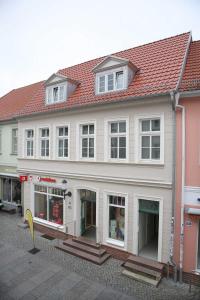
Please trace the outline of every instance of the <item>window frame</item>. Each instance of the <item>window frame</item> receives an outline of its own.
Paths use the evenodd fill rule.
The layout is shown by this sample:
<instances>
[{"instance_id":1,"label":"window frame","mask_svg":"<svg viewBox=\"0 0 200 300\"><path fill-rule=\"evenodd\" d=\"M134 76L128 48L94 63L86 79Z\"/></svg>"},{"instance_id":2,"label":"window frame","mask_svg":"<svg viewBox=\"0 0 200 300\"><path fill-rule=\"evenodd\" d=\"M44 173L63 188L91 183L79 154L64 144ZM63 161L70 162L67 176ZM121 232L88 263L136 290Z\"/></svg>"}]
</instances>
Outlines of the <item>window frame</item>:
<instances>
[{"instance_id":1,"label":"window frame","mask_svg":"<svg viewBox=\"0 0 200 300\"><path fill-rule=\"evenodd\" d=\"M122 67L118 68L112 69L106 71L100 72L97 74L96 75L96 88L95 88L97 96L98 95L104 94L106 93L110 93L114 92L121 91L127 88L127 71L126 67ZM117 88L116 77L117 73L121 73L119 72L123 72L123 87L121 88ZM112 74L113 76L113 89L111 90L108 89L108 76ZM105 89L104 91L100 91L100 78L103 77L104 77L105 85Z\"/></svg>"},{"instance_id":2,"label":"window frame","mask_svg":"<svg viewBox=\"0 0 200 300\"><path fill-rule=\"evenodd\" d=\"M104 160L108 162L119 163L128 163L129 161L129 121L129 117L127 116L123 117L115 118L109 118L105 120L104 121L104 130L105 134L104 147ZM111 123L119 122L119 123L124 121L125 123L126 121L126 134L122 133L122 136L126 136L126 158L111 158L111 136L112 136L110 131ZM120 135L115 135L118 136Z\"/></svg>"},{"instance_id":3,"label":"window frame","mask_svg":"<svg viewBox=\"0 0 200 300\"><path fill-rule=\"evenodd\" d=\"M147 115L136 116L135 121L135 136L136 138L135 143L136 147L135 156L135 162L141 164L156 164L161 165L159 164L164 164L164 141L165 137L164 130L164 114L156 114L150 115L145 114ZM160 135L160 159L153 159L151 158L147 159L143 159L142 156L142 140L141 125L143 120L157 120L155 119L160 119L160 131L155 131L155 135L152 131L151 130L149 134L144 134L144 136L153 136L153 135L157 136Z\"/></svg>"},{"instance_id":4,"label":"window frame","mask_svg":"<svg viewBox=\"0 0 200 300\"><path fill-rule=\"evenodd\" d=\"M106 220L104 223L103 230L103 235L104 243L110 245L117 248L127 250L128 232L128 195L127 193L112 191L104 190L104 213ZM124 210L125 208L124 223L124 242L116 240L109 237L109 206L110 208L109 201L109 196L125 197L125 203Z\"/></svg>"},{"instance_id":5,"label":"window frame","mask_svg":"<svg viewBox=\"0 0 200 300\"><path fill-rule=\"evenodd\" d=\"M18 129L17 127L13 127L11 130L11 155L18 155ZM14 149L14 138L15 138L17 142L16 141L16 145L15 145L17 149ZM16 135L15 137L13 134L14 130L17 134Z\"/></svg>"},{"instance_id":6,"label":"window frame","mask_svg":"<svg viewBox=\"0 0 200 300\"><path fill-rule=\"evenodd\" d=\"M55 153L54 152L54 157L59 160L69 160L70 156L70 124L68 123L66 124L56 124L55 127L54 132L55 136L55 140L56 140L54 149ZM59 128L63 128L66 127L68 128L68 137L67 135L68 143L68 156L66 157L62 156L64 157L59 157L58 152L58 148L59 144L58 143L59 139L58 132ZM64 140L64 135L63 138Z\"/></svg>"},{"instance_id":7,"label":"window frame","mask_svg":"<svg viewBox=\"0 0 200 300\"><path fill-rule=\"evenodd\" d=\"M59 83L57 84L51 85L46 87L45 100L46 105L51 105L59 103L65 102L67 97L67 84L65 83ZM58 99L59 100L55 101L53 95L53 90L56 88L58 88ZM63 86L63 98L64 99L60 100L60 91ZM51 95L50 100L49 99L49 95Z\"/></svg>"},{"instance_id":8,"label":"window frame","mask_svg":"<svg viewBox=\"0 0 200 300\"><path fill-rule=\"evenodd\" d=\"M96 161L96 120L89 120L87 121L83 121L77 124L77 140L78 138L77 145L78 145L77 150L77 156L79 160L86 161ZM92 136L94 139L94 157L83 157L82 154L82 138L84 138L84 134L83 136L82 133L82 127L85 125L94 125L94 134ZM89 137L89 135L85 135L88 139Z\"/></svg>"},{"instance_id":9,"label":"window frame","mask_svg":"<svg viewBox=\"0 0 200 300\"><path fill-rule=\"evenodd\" d=\"M51 157L51 132L50 126L43 126L39 128L39 148L38 146L39 153L39 157L42 159L50 159ZM42 156L41 153L41 147L42 149L41 144L42 140L48 140L49 140L49 155L47 156ZM49 134L48 139L45 136L45 138L41 136L41 133L43 129L47 129L49 130Z\"/></svg>"},{"instance_id":10,"label":"window frame","mask_svg":"<svg viewBox=\"0 0 200 300\"><path fill-rule=\"evenodd\" d=\"M36 133L34 128L25 128L24 131L24 138L25 136L24 141L25 142L24 149L24 154L26 155L23 155L27 158L31 158L30 159L35 157L35 133ZM33 143L33 155L30 156L30 154L28 157L27 152L27 143L28 141L32 141ZM27 138L27 131L29 131L32 130L33 132L33 137L31 138Z\"/></svg>"}]
</instances>

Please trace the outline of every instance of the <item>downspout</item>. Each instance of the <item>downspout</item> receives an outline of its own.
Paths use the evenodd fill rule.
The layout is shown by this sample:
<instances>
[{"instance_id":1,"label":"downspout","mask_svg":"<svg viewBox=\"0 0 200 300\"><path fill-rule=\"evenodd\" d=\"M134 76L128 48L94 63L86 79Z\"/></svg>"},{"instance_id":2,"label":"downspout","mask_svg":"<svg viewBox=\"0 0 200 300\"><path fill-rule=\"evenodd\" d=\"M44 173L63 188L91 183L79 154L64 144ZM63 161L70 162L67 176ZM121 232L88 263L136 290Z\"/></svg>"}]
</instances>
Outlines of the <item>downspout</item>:
<instances>
[{"instance_id":1,"label":"downspout","mask_svg":"<svg viewBox=\"0 0 200 300\"><path fill-rule=\"evenodd\" d=\"M181 218L180 227L181 225L180 232L180 259L179 268L180 266L179 275L179 282L182 283L183 271L183 266L184 246L184 196L185 176L185 132L185 107L181 105L178 104L179 99L179 95L176 100L176 108L181 110L182 112L182 121L181 119L182 127L182 150L181 169Z\"/></svg>"},{"instance_id":2,"label":"downspout","mask_svg":"<svg viewBox=\"0 0 200 300\"><path fill-rule=\"evenodd\" d=\"M172 166L172 207L171 226L170 246L170 254L169 261L169 265L173 266L173 273L174 281L177 282L177 266L173 258L174 256L174 242L175 222L175 208L176 204L175 199L176 199L175 190L175 173L176 153L176 124L175 105L176 104L175 93L173 92L170 93L172 106L173 116L173 152L172 157L173 155ZM169 275L169 268L168 270L168 277Z\"/></svg>"}]
</instances>

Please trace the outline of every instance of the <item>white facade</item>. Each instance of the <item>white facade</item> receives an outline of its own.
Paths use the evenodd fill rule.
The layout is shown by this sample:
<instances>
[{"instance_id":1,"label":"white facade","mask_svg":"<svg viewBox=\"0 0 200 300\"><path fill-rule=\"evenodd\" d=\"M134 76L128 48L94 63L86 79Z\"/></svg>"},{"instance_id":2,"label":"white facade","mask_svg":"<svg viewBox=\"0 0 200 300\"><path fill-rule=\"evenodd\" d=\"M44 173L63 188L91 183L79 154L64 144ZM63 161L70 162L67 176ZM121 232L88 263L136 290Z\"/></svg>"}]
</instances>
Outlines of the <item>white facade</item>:
<instances>
[{"instance_id":1,"label":"white facade","mask_svg":"<svg viewBox=\"0 0 200 300\"><path fill-rule=\"evenodd\" d=\"M24 209L31 208L34 215L37 208L34 198L36 192L34 192L35 185L50 187L47 191L51 191L51 187L65 189L66 185L62 180L67 180L67 190L72 192L72 197L66 196L63 202L63 224L58 224L36 217L34 221L78 237L81 233L81 211L80 190L87 190L96 192L96 241L138 255L139 251L139 214L140 198L158 203L159 211L157 228L158 240L158 251L157 260L167 263L169 256L171 210L172 204L172 189L173 113L169 98L161 97L151 101L147 100L128 104L115 104L102 106L97 109L91 108L39 116L19 119L19 154L18 169L20 174L29 176L28 181L24 183L24 192L25 198ZM140 140L139 123L141 119L160 118L160 159L141 159L140 152ZM114 159L109 156L110 150L109 123L113 121L126 121L126 155L125 159L118 158ZM123 213L121 218L123 238L117 240L113 239L109 214L115 212L115 208L110 208L110 196L120 197L123 204L119 205L120 214ZM94 157L81 157L80 124L94 124L94 139L91 143L94 147ZM68 157L60 159L57 155L57 143L56 128L62 126L68 126ZM39 133L42 128L49 128L49 157L41 157L40 147L41 143ZM33 151L33 157L27 156L25 134L27 129L34 130ZM44 193L42 197L51 201ZM46 178L50 178L51 182L47 182ZM48 212L49 218L52 212Z\"/></svg>"}]
</instances>

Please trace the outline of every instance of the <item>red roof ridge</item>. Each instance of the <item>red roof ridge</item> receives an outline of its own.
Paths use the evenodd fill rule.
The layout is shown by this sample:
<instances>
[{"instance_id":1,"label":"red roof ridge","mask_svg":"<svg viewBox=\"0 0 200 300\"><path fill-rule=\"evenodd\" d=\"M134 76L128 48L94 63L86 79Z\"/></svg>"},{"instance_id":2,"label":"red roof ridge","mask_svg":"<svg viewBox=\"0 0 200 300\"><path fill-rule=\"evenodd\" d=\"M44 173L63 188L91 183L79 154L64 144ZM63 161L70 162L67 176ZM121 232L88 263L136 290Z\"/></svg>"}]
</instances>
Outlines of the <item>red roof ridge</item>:
<instances>
[{"instance_id":1,"label":"red roof ridge","mask_svg":"<svg viewBox=\"0 0 200 300\"><path fill-rule=\"evenodd\" d=\"M117 52L115 52L102 56L87 60L80 63L75 64L70 66L59 69L57 72L58 73L64 70L76 67L86 63L92 62L98 59L99 60L105 58L110 55L116 55L122 52L131 51L129 50L134 49L150 45L151 44L152 44L164 41L164 40L168 40L180 36L188 34L192 34L192 31L188 31L188 32L183 33L168 37L151 42L140 45L133 47L128 48L123 50L121 50Z\"/></svg>"}]
</instances>

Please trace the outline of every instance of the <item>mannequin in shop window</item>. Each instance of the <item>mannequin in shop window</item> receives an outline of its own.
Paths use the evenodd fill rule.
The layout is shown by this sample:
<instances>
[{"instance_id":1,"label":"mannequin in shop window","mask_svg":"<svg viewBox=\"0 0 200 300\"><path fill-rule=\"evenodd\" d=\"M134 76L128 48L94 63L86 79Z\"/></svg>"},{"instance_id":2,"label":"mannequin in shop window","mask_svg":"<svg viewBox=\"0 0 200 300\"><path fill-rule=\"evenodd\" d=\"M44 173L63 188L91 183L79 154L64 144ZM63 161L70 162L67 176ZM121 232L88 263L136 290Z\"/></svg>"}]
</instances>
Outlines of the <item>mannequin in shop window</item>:
<instances>
[{"instance_id":1,"label":"mannequin in shop window","mask_svg":"<svg viewBox=\"0 0 200 300\"><path fill-rule=\"evenodd\" d=\"M54 197L53 196L50 200L50 206L49 217L49 221L54 223L62 225L63 223L63 201Z\"/></svg>"},{"instance_id":2,"label":"mannequin in shop window","mask_svg":"<svg viewBox=\"0 0 200 300\"><path fill-rule=\"evenodd\" d=\"M119 241L120 240L124 241L124 222L125 224L124 217L124 208L117 208L116 211L116 237Z\"/></svg>"}]
</instances>

